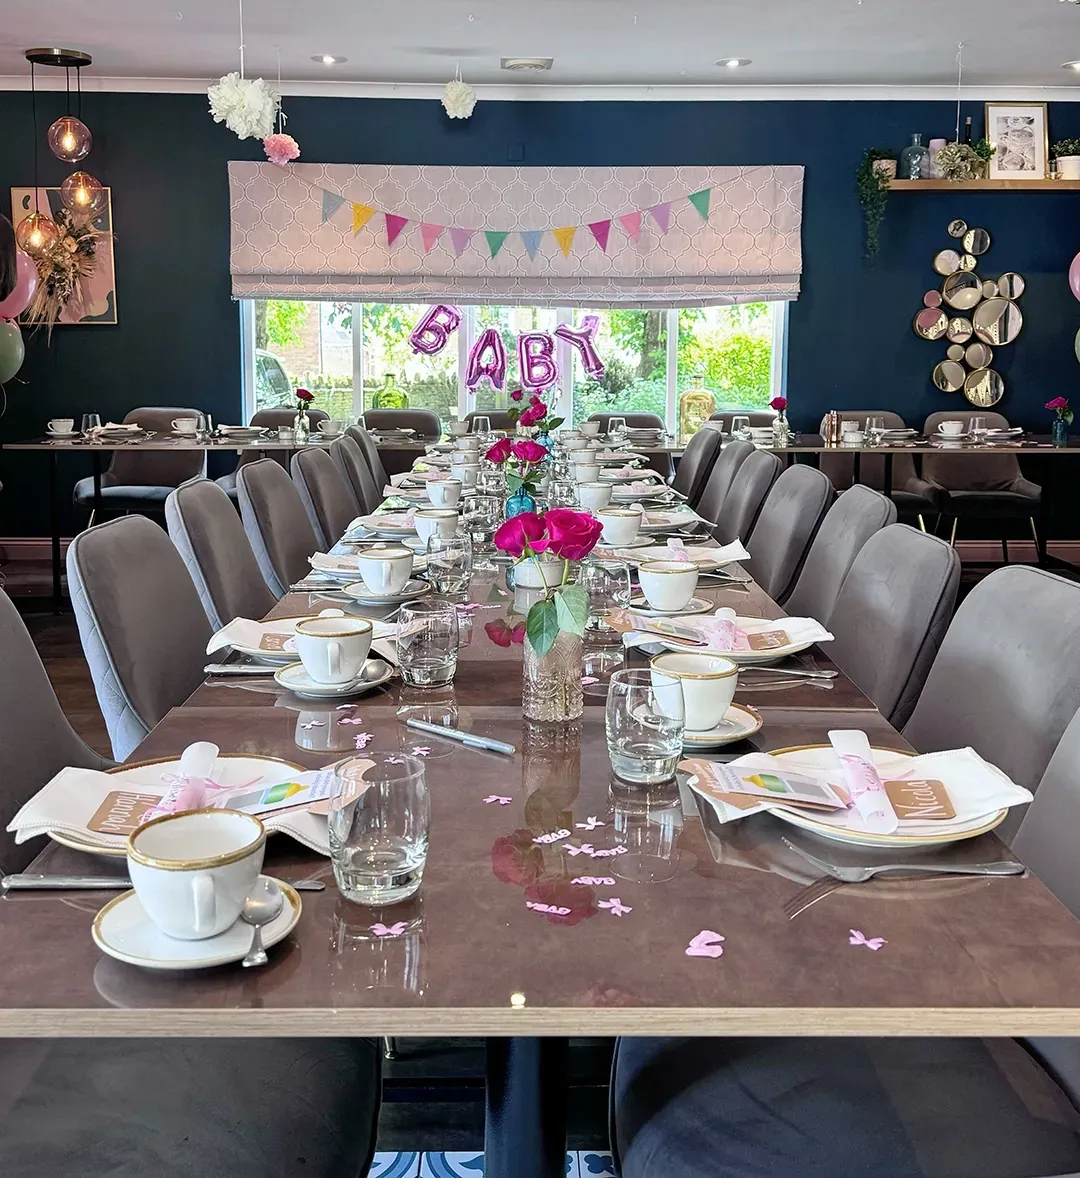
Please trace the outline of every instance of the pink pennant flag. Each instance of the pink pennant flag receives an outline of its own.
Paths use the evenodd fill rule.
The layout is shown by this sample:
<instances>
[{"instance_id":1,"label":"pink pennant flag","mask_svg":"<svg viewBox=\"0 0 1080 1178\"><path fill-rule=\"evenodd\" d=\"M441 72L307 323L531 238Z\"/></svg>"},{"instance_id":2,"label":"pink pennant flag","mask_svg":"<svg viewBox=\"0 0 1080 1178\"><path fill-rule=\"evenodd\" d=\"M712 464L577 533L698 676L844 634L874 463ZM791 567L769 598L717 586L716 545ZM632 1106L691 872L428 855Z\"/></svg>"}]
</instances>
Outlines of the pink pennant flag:
<instances>
[{"instance_id":1,"label":"pink pennant flag","mask_svg":"<svg viewBox=\"0 0 1080 1178\"><path fill-rule=\"evenodd\" d=\"M589 229L603 252L607 252L608 243L611 226L611 218L588 224Z\"/></svg>"},{"instance_id":2,"label":"pink pennant flag","mask_svg":"<svg viewBox=\"0 0 1080 1178\"><path fill-rule=\"evenodd\" d=\"M657 205L653 206L648 210L660 228L662 233L668 233L671 223L671 213L670 202L664 202Z\"/></svg>"},{"instance_id":3,"label":"pink pennant flag","mask_svg":"<svg viewBox=\"0 0 1080 1178\"><path fill-rule=\"evenodd\" d=\"M635 242L640 240L642 220L642 214L639 210L625 215L619 216L618 220L624 229L631 238Z\"/></svg>"},{"instance_id":4,"label":"pink pennant flag","mask_svg":"<svg viewBox=\"0 0 1080 1178\"><path fill-rule=\"evenodd\" d=\"M468 245L474 230L465 228L451 227L450 232L452 247L455 258L460 257Z\"/></svg>"},{"instance_id":5,"label":"pink pennant flag","mask_svg":"<svg viewBox=\"0 0 1080 1178\"><path fill-rule=\"evenodd\" d=\"M433 248L442 232L444 227L440 225L428 223L422 223L420 227L421 231L423 246L425 254Z\"/></svg>"},{"instance_id":6,"label":"pink pennant flag","mask_svg":"<svg viewBox=\"0 0 1080 1178\"><path fill-rule=\"evenodd\" d=\"M387 213L385 215L387 238L387 242L388 246L393 244L408 222L408 218L403 217L395 214Z\"/></svg>"}]
</instances>

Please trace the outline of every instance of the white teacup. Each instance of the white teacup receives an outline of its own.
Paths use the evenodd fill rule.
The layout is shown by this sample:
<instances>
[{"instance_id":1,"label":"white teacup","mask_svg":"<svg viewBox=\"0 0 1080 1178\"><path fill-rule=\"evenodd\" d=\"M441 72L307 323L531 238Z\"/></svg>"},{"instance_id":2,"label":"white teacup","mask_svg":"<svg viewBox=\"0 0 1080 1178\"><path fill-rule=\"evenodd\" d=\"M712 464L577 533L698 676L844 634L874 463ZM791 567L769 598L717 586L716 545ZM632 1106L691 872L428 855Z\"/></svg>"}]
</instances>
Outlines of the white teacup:
<instances>
[{"instance_id":1,"label":"white teacup","mask_svg":"<svg viewBox=\"0 0 1080 1178\"><path fill-rule=\"evenodd\" d=\"M572 465L572 471L575 482L580 483L590 483L599 481L600 469L600 465L596 463L581 463Z\"/></svg>"},{"instance_id":2,"label":"white teacup","mask_svg":"<svg viewBox=\"0 0 1080 1178\"><path fill-rule=\"evenodd\" d=\"M854 445L862 445L865 441L865 433L860 430L852 430L845 432L842 436L842 440L845 444Z\"/></svg>"},{"instance_id":3,"label":"white teacup","mask_svg":"<svg viewBox=\"0 0 1080 1178\"><path fill-rule=\"evenodd\" d=\"M461 452L478 451L480 447L480 439L479 435L470 433L455 438L454 443L455 450Z\"/></svg>"},{"instance_id":4,"label":"white teacup","mask_svg":"<svg viewBox=\"0 0 1080 1178\"><path fill-rule=\"evenodd\" d=\"M685 712L685 727L692 731L701 732L713 730L721 723L733 700L738 680L738 665L730 659L722 656L695 652L679 653L670 652L654 656L649 663L653 670L680 680L682 686Z\"/></svg>"},{"instance_id":5,"label":"white teacup","mask_svg":"<svg viewBox=\"0 0 1080 1178\"><path fill-rule=\"evenodd\" d=\"M588 444L588 439L579 435L572 436L564 436L560 438L561 445L568 451L584 450Z\"/></svg>"},{"instance_id":6,"label":"white teacup","mask_svg":"<svg viewBox=\"0 0 1080 1178\"><path fill-rule=\"evenodd\" d=\"M410 578L413 569L414 555L411 550L403 546L388 545L364 550L357 555L358 566L362 580L369 591L374 595L387 596L400 593Z\"/></svg>"},{"instance_id":7,"label":"white teacup","mask_svg":"<svg viewBox=\"0 0 1080 1178\"><path fill-rule=\"evenodd\" d=\"M638 534L642 520L642 513L636 510L612 508L595 511L596 517L602 524L602 540L606 544L618 547L632 542Z\"/></svg>"},{"instance_id":8,"label":"white teacup","mask_svg":"<svg viewBox=\"0 0 1080 1178\"><path fill-rule=\"evenodd\" d=\"M463 487L462 482L456 479L429 480L426 485L427 498L435 508L456 508L461 498Z\"/></svg>"},{"instance_id":9,"label":"white teacup","mask_svg":"<svg viewBox=\"0 0 1080 1178\"><path fill-rule=\"evenodd\" d=\"M447 429L449 437L457 438L467 434L469 430L469 423L464 420L452 420L448 422Z\"/></svg>"},{"instance_id":10,"label":"white teacup","mask_svg":"<svg viewBox=\"0 0 1080 1178\"><path fill-rule=\"evenodd\" d=\"M577 483L576 492L579 505L584 509L591 512L597 512L608 506L610 502L613 488L611 484L598 482Z\"/></svg>"},{"instance_id":11,"label":"white teacup","mask_svg":"<svg viewBox=\"0 0 1080 1178\"><path fill-rule=\"evenodd\" d=\"M176 433L184 435L194 435L197 430L197 419L193 418L182 418L171 421L171 427Z\"/></svg>"},{"instance_id":12,"label":"white teacup","mask_svg":"<svg viewBox=\"0 0 1080 1178\"><path fill-rule=\"evenodd\" d=\"M372 626L368 619L341 617L317 617L298 621L294 628L296 650L306 671L314 682L330 685L350 683L358 678L365 664L371 646Z\"/></svg>"},{"instance_id":13,"label":"white teacup","mask_svg":"<svg viewBox=\"0 0 1080 1178\"><path fill-rule=\"evenodd\" d=\"M65 434L73 432L74 426L74 418L57 418L48 420L47 429L49 433Z\"/></svg>"},{"instance_id":14,"label":"white teacup","mask_svg":"<svg viewBox=\"0 0 1080 1178\"><path fill-rule=\"evenodd\" d=\"M459 480L465 488L470 488L476 485L478 475L481 468L479 462L466 461L452 461L451 470L455 479ZM463 454L462 459L468 459L471 455Z\"/></svg>"},{"instance_id":15,"label":"white teacup","mask_svg":"<svg viewBox=\"0 0 1080 1178\"><path fill-rule=\"evenodd\" d=\"M260 874L265 850L265 829L257 817L239 811L206 809L165 815L145 823L128 837L127 856L129 875L141 905L154 924L169 937L185 940L205 939L220 934L235 923Z\"/></svg>"},{"instance_id":16,"label":"white teacup","mask_svg":"<svg viewBox=\"0 0 1080 1178\"><path fill-rule=\"evenodd\" d=\"M457 511L453 509L433 508L416 511L414 515L414 524L418 535L425 545L433 534L437 534L445 538L453 537L457 531L459 517Z\"/></svg>"},{"instance_id":17,"label":"white teacup","mask_svg":"<svg viewBox=\"0 0 1080 1178\"><path fill-rule=\"evenodd\" d=\"M318 422L317 428L320 433L334 435L341 434L344 430L344 421L333 419L325 419Z\"/></svg>"},{"instance_id":18,"label":"white teacup","mask_svg":"<svg viewBox=\"0 0 1080 1178\"><path fill-rule=\"evenodd\" d=\"M964 422L955 420L947 420L939 423L938 428L939 432L946 436L961 436L964 432Z\"/></svg>"},{"instance_id":19,"label":"white teacup","mask_svg":"<svg viewBox=\"0 0 1080 1178\"><path fill-rule=\"evenodd\" d=\"M599 436L601 423L593 421L582 422L580 428L581 434L587 438Z\"/></svg>"},{"instance_id":20,"label":"white teacup","mask_svg":"<svg viewBox=\"0 0 1080 1178\"><path fill-rule=\"evenodd\" d=\"M638 570L641 589L651 608L666 612L674 612L685 608L692 599L698 580L698 568L692 563L676 561L650 561L640 565Z\"/></svg>"},{"instance_id":21,"label":"white teacup","mask_svg":"<svg viewBox=\"0 0 1080 1178\"><path fill-rule=\"evenodd\" d=\"M843 420L841 423L841 433L846 434L852 432L859 431L861 427L858 420Z\"/></svg>"}]
</instances>

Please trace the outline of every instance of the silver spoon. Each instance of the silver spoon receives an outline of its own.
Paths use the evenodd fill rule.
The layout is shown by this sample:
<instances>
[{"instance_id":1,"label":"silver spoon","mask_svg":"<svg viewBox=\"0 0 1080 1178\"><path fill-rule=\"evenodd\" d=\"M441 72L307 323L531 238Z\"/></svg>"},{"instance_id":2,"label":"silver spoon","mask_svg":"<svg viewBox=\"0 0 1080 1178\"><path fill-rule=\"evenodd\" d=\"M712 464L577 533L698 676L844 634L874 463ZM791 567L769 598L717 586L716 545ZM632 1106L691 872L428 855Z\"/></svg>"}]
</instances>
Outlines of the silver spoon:
<instances>
[{"instance_id":1,"label":"silver spoon","mask_svg":"<svg viewBox=\"0 0 1080 1178\"><path fill-rule=\"evenodd\" d=\"M241 918L244 922L253 925L254 930L250 949L242 962L243 967L261 966L267 963L268 957L262 943L261 928L279 916L286 898L274 880L264 877L260 877L253 892L244 902Z\"/></svg>"}]
</instances>

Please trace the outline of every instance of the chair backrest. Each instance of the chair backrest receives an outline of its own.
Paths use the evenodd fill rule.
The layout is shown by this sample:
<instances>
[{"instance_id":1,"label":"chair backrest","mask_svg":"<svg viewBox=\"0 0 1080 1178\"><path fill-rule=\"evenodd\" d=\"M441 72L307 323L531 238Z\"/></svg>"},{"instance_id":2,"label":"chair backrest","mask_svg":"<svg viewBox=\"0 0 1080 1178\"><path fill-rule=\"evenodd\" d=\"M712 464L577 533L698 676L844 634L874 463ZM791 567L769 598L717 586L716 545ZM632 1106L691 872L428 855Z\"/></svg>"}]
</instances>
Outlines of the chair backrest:
<instances>
[{"instance_id":1,"label":"chair backrest","mask_svg":"<svg viewBox=\"0 0 1080 1178\"><path fill-rule=\"evenodd\" d=\"M352 491L354 500L354 514L372 514L383 500L382 486L377 486L361 449L357 442L351 436L344 436L331 444L330 453L337 467Z\"/></svg>"},{"instance_id":2,"label":"chair backrest","mask_svg":"<svg viewBox=\"0 0 1080 1178\"><path fill-rule=\"evenodd\" d=\"M305 449L294 454L291 461L292 477L319 541L325 552L340 539L357 514L351 489L329 453L315 449Z\"/></svg>"},{"instance_id":3,"label":"chair backrest","mask_svg":"<svg viewBox=\"0 0 1080 1178\"><path fill-rule=\"evenodd\" d=\"M752 531L762 505L772 485L782 469L781 461L774 454L756 449L739 465L717 515L714 535L722 543L729 543L737 539L745 542Z\"/></svg>"},{"instance_id":4,"label":"chair backrest","mask_svg":"<svg viewBox=\"0 0 1080 1178\"><path fill-rule=\"evenodd\" d=\"M891 524L868 539L857 555L840 590L828 624L835 640L826 647L831 658L894 726L900 727L912 713L952 616L960 577L960 560L955 550L942 540L902 524Z\"/></svg>"},{"instance_id":5,"label":"chair backrest","mask_svg":"<svg viewBox=\"0 0 1080 1178\"><path fill-rule=\"evenodd\" d=\"M721 432L714 428L702 427L688 441L678 465L672 484L673 488L686 496L691 506L695 506L700 499L710 473L720 451L722 440Z\"/></svg>"},{"instance_id":6,"label":"chair backrest","mask_svg":"<svg viewBox=\"0 0 1080 1178\"><path fill-rule=\"evenodd\" d=\"M59 771L67 766L96 769L107 768L112 764L89 748L73 730L61 708L31 637L10 598L0 589L0 717L0 745L4 750L4 771L0 778L0 872L9 873L23 870L41 848L36 839L19 845L5 829L20 807Z\"/></svg>"},{"instance_id":7,"label":"chair backrest","mask_svg":"<svg viewBox=\"0 0 1080 1178\"><path fill-rule=\"evenodd\" d=\"M843 491L854 484L854 456L833 450L820 455L820 469L826 473L838 491ZM884 488L885 459L883 455L862 452L860 456L860 484L880 490ZM843 410L840 415L843 421L858 421L861 429L865 427L867 419L872 416L880 417L887 429L904 429L906 424L900 415L889 411L871 409L867 410ZM891 483L892 489L901 490L916 476L915 464L910 454L898 450L892 452L893 464ZM824 434L825 418L818 429L820 434Z\"/></svg>"},{"instance_id":8,"label":"chair backrest","mask_svg":"<svg viewBox=\"0 0 1080 1178\"><path fill-rule=\"evenodd\" d=\"M769 490L746 545L752 559L745 567L762 589L777 602L783 603L793 585L816 533L834 497L832 485L822 472L807 465L794 465L781 473Z\"/></svg>"},{"instance_id":9,"label":"chair backrest","mask_svg":"<svg viewBox=\"0 0 1080 1178\"><path fill-rule=\"evenodd\" d=\"M1031 567L1015 565L996 570L975 586L958 609L903 734L920 753L969 746L1020 784L1035 789L1064 730L1080 706L1080 584ZM998 831L1006 840L1015 833L1021 816L1010 813Z\"/></svg>"},{"instance_id":10,"label":"chair backrest","mask_svg":"<svg viewBox=\"0 0 1080 1178\"><path fill-rule=\"evenodd\" d=\"M169 535L186 566L213 629L218 630L235 618L260 619L271 609L277 600L266 586L236 508L225 491L212 480L198 480L186 484L170 493L165 505L165 517Z\"/></svg>"},{"instance_id":11,"label":"chair backrest","mask_svg":"<svg viewBox=\"0 0 1080 1178\"><path fill-rule=\"evenodd\" d=\"M724 445L715 460L700 494L695 510L704 518L711 521L717 521L720 510L738 470L748 456L755 452L753 445L743 440L735 440Z\"/></svg>"},{"instance_id":12,"label":"chair backrest","mask_svg":"<svg viewBox=\"0 0 1080 1178\"><path fill-rule=\"evenodd\" d=\"M180 556L164 530L144 517L133 515L112 520L82 532L73 539L66 554L69 589L83 647L117 760L125 759L170 709L180 704L201 684L211 626Z\"/></svg>"},{"instance_id":13,"label":"chair backrest","mask_svg":"<svg viewBox=\"0 0 1080 1178\"><path fill-rule=\"evenodd\" d=\"M103 480L106 485L125 486L175 486L206 473L206 452L193 450L157 451L129 450L115 450ZM142 407L131 410L124 418L124 423L134 423L147 430L171 433L171 422L177 418L197 418L201 411L193 408L165 407Z\"/></svg>"},{"instance_id":14,"label":"chair backrest","mask_svg":"<svg viewBox=\"0 0 1080 1178\"><path fill-rule=\"evenodd\" d=\"M243 527L264 580L276 599L284 596L292 584L304 578L310 571L309 558L319 547L315 533L297 489L288 473L274 459L264 459L244 466L237 474L237 493Z\"/></svg>"},{"instance_id":15,"label":"chair backrest","mask_svg":"<svg viewBox=\"0 0 1080 1178\"><path fill-rule=\"evenodd\" d=\"M1006 490L1023 476L1016 453L1007 451L958 454L943 450L922 456L922 476L928 483L951 490ZM948 420L962 420L966 431L973 416L978 415L984 417L988 429L1009 428L1009 422L1001 414L974 409L963 409L956 412L935 412L926 419L923 430L929 438L937 433L939 423Z\"/></svg>"},{"instance_id":16,"label":"chair backrest","mask_svg":"<svg viewBox=\"0 0 1080 1178\"><path fill-rule=\"evenodd\" d=\"M757 411L746 411L741 413L736 410L727 410L710 415L709 420L721 424L724 433L730 434L732 418L736 416L743 416L749 418L750 427L764 427L773 425L776 419L776 414L773 410Z\"/></svg>"},{"instance_id":17,"label":"chair backrest","mask_svg":"<svg viewBox=\"0 0 1080 1178\"><path fill-rule=\"evenodd\" d=\"M353 439L361 449L376 485L380 489L388 483L389 479L387 472L380 456L375 438L368 430L361 426L350 426L346 431L346 435Z\"/></svg>"},{"instance_id":18,"label":"chair backrest","mask_svg":"<svg viewBox=\"0 0 1080 1178\"><path fill-rule=\"evenodd\" d=\"M471 432L473 426L473 422L476 417L480 416L487 417L492 430L513 431L514 423L509 414L509 410L477 410L466 414L464 419L468 424Z\"/></svg>"},{"instance_id":19,"label":"chair backrest","mask_svg":"<svg viewBox=\"0 0 1080 1178\"><path fill-rule=\"evenodd\" d=\"M655 413L645 412L598 412L592 414L587 420L591 422L601 421L601 432L608 433L608 423L612 417L622 417L629 428L664 428L664 419Z\"/></svg>"},{"instance_id":20,"label":"chair backrest","mask_svg":"<svg viewBox=\"0 0 1080 1178\"><path fill-rule=\"evenodd\" d=\"M368 430L406 428L415 430L424 440L437 441L442 435L442 426L438 414L431 410L421 409L370 409L364 412L361 422Z\"/></svg>"},{"instance_id":21,"label":"chair backrest","mask_svg":"<svg viewBox=\"0 0 1080 1178\"><path fill-rule=\"evenodd\" d=\"M857 484L843 492L826 514L813 541L795 585L785 603L785 610L793 616L812 617L827 626L842 584L855 558L872 535L897 521L896 504L878 492Z\"/></svg>"},{"instance_id":22,"label":"chair backrest","mask_svg":"<svg viewBox=\"0 0 1080 1178\"><path fill-rule=\"evenodd\" d=\"M248 424L269 429L277 429L281 427L291 427L295 419L296 410L291 408L273 408L256 411ZM288 452L284 450L273 450L267 451L245 450L240 453L236 467L258 460L263 457L272 457L284 467L288 466ZM310 430L314 432L319 421L329 419L329 415L322 409L308 409L307 414Z\"/></svg>"}]
</instances>

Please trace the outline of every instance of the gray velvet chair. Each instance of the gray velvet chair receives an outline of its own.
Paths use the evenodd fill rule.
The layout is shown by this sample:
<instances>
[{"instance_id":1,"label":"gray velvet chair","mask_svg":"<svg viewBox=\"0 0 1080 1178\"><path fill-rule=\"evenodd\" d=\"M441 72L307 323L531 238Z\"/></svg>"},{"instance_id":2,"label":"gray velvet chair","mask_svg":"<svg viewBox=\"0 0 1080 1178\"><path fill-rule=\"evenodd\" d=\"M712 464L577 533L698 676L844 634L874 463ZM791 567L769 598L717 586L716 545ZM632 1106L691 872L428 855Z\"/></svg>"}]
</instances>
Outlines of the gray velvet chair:
<instances>
[{"instance_id":1,"label":"gray velvet chair","mask_svg":"<svg viewBox=\"0 0 1080 1178\"><path fill-rule=\"evenodd\" d=\"M360 423L372 431L406 428L415 430L421 439L427 441L438 441L442 434L442 426L438 414L431 410L423 409L369 409L364 413Z\"/></svg>"},{"instance_id":2,"label":"gray velvet chair","mask_svg":"<svg viewBox=\"0 0 1080 1178\"><path fill-rule=\"evenodd\" d=\"M280 463L283 467L287 467L289 455L287 450L272 450L264 451L246 450L239 453L236 469L215 480L232 499L236 500L236 473L242 466L265 457L271 457ZM250 420L249 425L275 430L281 427L291 427L295 419L296 411L292 407L258 410ZM318 421L329 420L329 415L322 409L311 409L306 411L311 432L317 431Z\"/></svg>"},{"instance_id":3,"label":"gray velvet chair","mask_svg":"<svg viewBox=\"0 0 1080 1178\"><path fill-rule=\"evenodd\" d=\"M487 417L492 430L513 431L515 427L514 423L510 417L508 410L478 410L467 413L464 419L469 425L470 432L473 428L472 424L476 417L481 416ZM528 404L524 400L523 405Z\"/></svg>"},{"instance_id":4,"label":"gray velvet chair","mask_svg":"<svg viewBox=\"0 0 1080 1178\"><path fill-rule=\"evenodd\" d=\"M823 473L809 466L795 465L783 471L770 488L746 544L752 559L744 566L761 588L776 602L783 603L793 585L816 533L834 497L832 485Z\"/></svg>"},{"instance_id":5,"label":"gray velvet chair","mask_svg":"<svg viewBox=\"0 0 1080 1178\"><path fill-rule=\"evenodd\" d=\"M738 467L719 509L713 534L723 544L739 539L745 543L752 531L762 505L772 485L779 475L782 468L780 460L772 453L755 449Z\"/></svg>"},{"instance_id":6,"label":"gray velvet chair","mask_svg":"<svg viewBox=\"0 0 1080 1178\"><path fill-rule=\"evenodd\" d=\"M719 430L703 426L689 439L676 469L672 485L675 490L686 496L690 506L696 507L702 495L710 474L721 448L722 436Z\"/></svg>"},{"instance_id":7,"label":"gray velvet chair","mask_svg":"<svg viewBox=\"0 0 1080 1178\"><path fill-rule=\"evenodd\" d=\"M382 486L377 486L363 453L353 437L345 436L330 444L330 454L338 470L350 488L353 498L353 514L372 514L383 500Z\"/></svg>"},{"instance_id":8,"label":"gray velvet chair","mask_svg":"<svg viewBox=\"0 0 1080 1178\"><path fill-rule=\"evenodd\" d=\"M170 709L182 703L204 680L205 648L212 631L197 592L177 550L161 527L140 516L127 516L91 528L74 537L67 551L67 572L70 595L82 643L115 757L125 759Z\"/></svg>"},{"instance_id":9,"label":"gray velvet chair","mask_svg":"<svg viewBox=\"0 0 1080 1178\"><path fill-rule=\"evenodd\" d=\"M239 472L237 482L238 499L244 530L253 551L260 571L271 593L279 599L289 591L289 586L307 576L310 571L309 557L319 549L319 544L299 493L287 472L271 458L245 465Z\"/></svg>"},{"instance_id":10,"label":"gray velvet chair","mask_svg":"<svg viewBox=\"0 0 1080 1178\"><path fill-rule=\"evenodd\" d=\"M895 503L878 492L856 484L842 493L827 513L814 539L794 587L784 604L788 615L814 618L827 626L842 584L855 558L872 535L896 521L897 513Z\"/></svg>"},{"instance_id":11,"label":"gray velvet chair","mask_svg":"<svg viewBox=\"0 0 1080 1178\"><path fill-rule=\"evenodd\" d=\"M350 426L346 431L346 435L354 440L360 448L370 470L373 479L380 490L389 482L389 477L378 449L377 443L374 437L368 430L361 426Z\"/></svg>"},{"instance_id":12,"label":"gray velvet chair","mask_svg":"<svg viewBox=\"0 0 1080 1178\"><path fill-rule=\"evenodd\" d=\"M223 489L214 482L205 479L188 483L172 492L166 502L165 513L168 532L188 571L212 628L216 631L235 618L261 619L277 601L264 582L235 505Z\"/></svg>"},{"instance_id":13,"label":"gray velvet chair","mask_svg":"<svg viewBox=\"0 0 1080 1178\"><path fill-rule=\"evenodd\" d=\"M960 576L960 561L954 549L941 540L903 524L892 524L870 537L856 556L843 583L828 621L835 640L827 646L829 656L894 726L901 727L911 715L953 614Z\"/></svg>"},{"instance_id":14,"label":"gray velvet chair","mask_svg":"<svg viewBox=\"0 0 1080 1178\"><path fill-rule=\"evenodd\" d=\"M963 600L946 635L914 711L903 730L905 738L922 753L969 745L1021 785L1035 789L1065 728L1080 706L1080 584L1029 566L1018 565L993 571ZM1013 809L996 831L1006 842L1015 834L1021 815Z\"/></svg>"},{"instance_id":15,"label":"gray velvet chair","mask_svg":"<svg viewBox=\"0 0 1080 1178\"><path fill-rule=\"evenodd\" d=\"M737 440L724 444L715 460L700 494L695 510L706 520L716 522L723 503L739 468L749 455L755 452L753 445L745 441Z\"/></svg>"},{"instance_id":16,"label":"gray velvet chair","mask_svg":"<svg viewBox=\"0 0 1080 1178\"><path fill-rule=\"evenodd\" d=\"M342 536L356 516L356 508L351 488L328 452L315 449L299 450L291 460L292 477L319 541L325 552Z\"/></svg>"}]
</instances>

